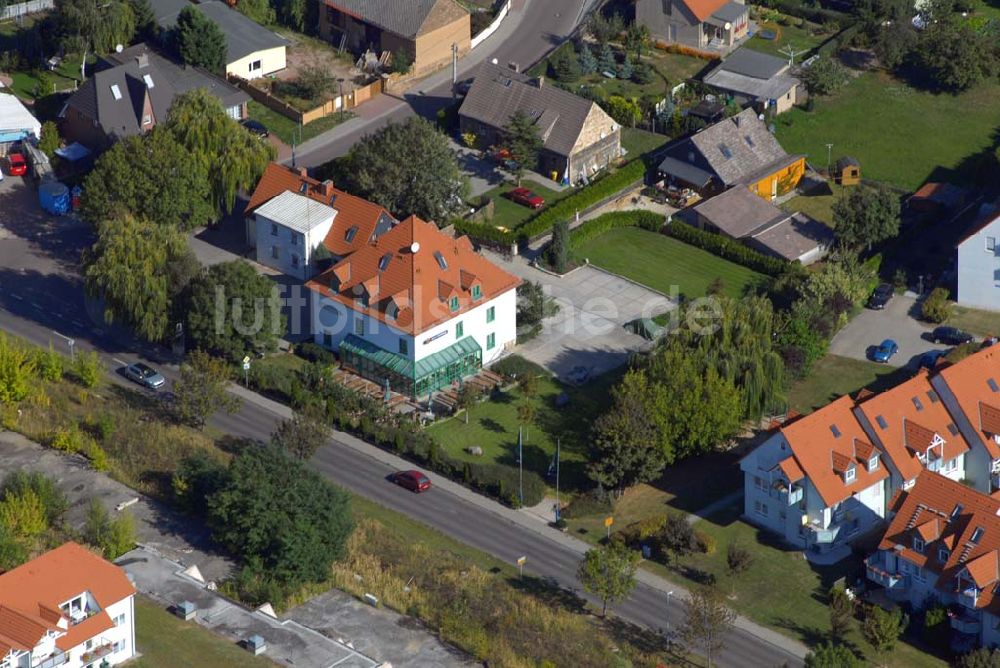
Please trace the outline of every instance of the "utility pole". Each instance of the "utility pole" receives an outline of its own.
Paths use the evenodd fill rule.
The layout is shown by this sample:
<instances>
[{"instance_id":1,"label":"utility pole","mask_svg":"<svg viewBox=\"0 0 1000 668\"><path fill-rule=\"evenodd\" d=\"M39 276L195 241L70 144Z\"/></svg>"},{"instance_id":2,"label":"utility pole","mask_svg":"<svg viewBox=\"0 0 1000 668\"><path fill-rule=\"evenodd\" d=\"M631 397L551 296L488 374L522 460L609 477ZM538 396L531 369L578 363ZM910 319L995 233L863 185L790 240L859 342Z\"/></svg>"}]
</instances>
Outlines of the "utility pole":
<instances>
[{"instance_id":1,"label":"utility pole","mask_svg":"<svg viewBox=\"0 0 1000 668\"><path fill-rule=\"evenodd\" d=\"M458 47L457 43L453 43L451 47L452 55L452 90L453 102L457 97L457 87L458 65Z\"/></svg>"},{"instance_id":2,"label":"utility pole","mask_svg":"<svg viewBox=\"0 0 1000 668\"><path fill-rule=\"evenodd\" d=\"M831 167L832 159L832 149L833 143L828 143L824 145L828 148L828 156L827 171L828 179L830 176Z\"/></svg>"},{"instance_id":3,"label":"utility pole","mask_svg":"<svg viewBox=\"0 0 1000 668\"><path fill-rule=\"evenodd\" d=\"M558 523L560 519L561 512L559 487L560 467L560 444L561 439L557 437L556 467L556 497L555 520Z\"/></svg>"},{"instance_id":4,"label":"utility pole","mask_svg":"<svg viewBox=\"0 0 1000 668\"><path fill-rule=\"evenodd\" d=\"M519 504L522 508L524 504L523 491L523 450L522 427L519 425L518 440L518 453L519 475Z\"/></svg>"}]
</instances>

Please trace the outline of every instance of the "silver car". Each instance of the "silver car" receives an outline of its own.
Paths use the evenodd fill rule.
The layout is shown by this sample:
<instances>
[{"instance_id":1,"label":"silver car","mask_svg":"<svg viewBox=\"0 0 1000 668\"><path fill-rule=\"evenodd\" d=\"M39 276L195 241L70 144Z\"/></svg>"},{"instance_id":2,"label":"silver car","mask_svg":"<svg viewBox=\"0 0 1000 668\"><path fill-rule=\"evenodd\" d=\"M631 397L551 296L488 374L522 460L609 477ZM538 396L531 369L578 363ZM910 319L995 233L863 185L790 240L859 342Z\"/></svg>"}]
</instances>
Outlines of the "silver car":
<instances>
[{"instance_id":1,"label":"silver car","mask_svg":"<svg viewBox=\"0 0 1000 668\"><path fill-rule=\"evenodd\" d=\"M147 365L140 363L136 363L128 366L125 371L126 377L139 384L151 389L158 389L165 384L165 378L159 373Z\"/></svg>"}]
</instances>

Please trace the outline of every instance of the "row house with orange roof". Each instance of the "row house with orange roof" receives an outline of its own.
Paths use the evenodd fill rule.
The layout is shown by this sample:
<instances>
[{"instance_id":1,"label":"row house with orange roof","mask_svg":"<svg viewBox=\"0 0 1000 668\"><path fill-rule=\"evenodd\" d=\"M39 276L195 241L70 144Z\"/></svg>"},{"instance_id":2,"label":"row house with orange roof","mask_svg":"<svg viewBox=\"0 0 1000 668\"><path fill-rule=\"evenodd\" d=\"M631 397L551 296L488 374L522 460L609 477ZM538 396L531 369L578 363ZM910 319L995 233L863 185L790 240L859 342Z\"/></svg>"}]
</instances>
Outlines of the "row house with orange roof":
<instances>
[{"instance_id":1,"label":"row house with orange roof","mask_svg":"<svg viewBox=\"0 0 1000 668\"><path fill-rule=\"evenodd\" d=\"M914 484L894 495L889 506L890 522L876 550L865 562L867 580L882 587L891 600L908 603L918 609L940 604L949 607L950 627L959 634L954 645L966 649L1000 644L1000 543L1000 501L940 474L926 470L917 476Z\"/></svg>"},{"instance_id":2,"label":"row house with orange roof","mask_svg":"<svg viewBox=\"0 0 1000 668\"><path fill-rule=\"evenodd\" d=\"M923 471L930 471L955 481L963 481L983 493L991 494L1000 489L1000 348L988 347L955 364L944 363L931 371L921 370L908 380L878 394L863 390L854 399L846 395L804 417L794 417L775 430L770 438L744 458L741 464L745 477L745 518L780 534L791 544L820 552L857 536L878 525L874 520L886 516L886 500L913 487Z\"/></svg>"},{"instance_id":3,"label":"row house with orange roof","mask_svg":"<svg viewBox=\"0 0 1000 668\"><path fill-rule=\"evenodd\" d=\"M128 661L136 655L133 598L136 590L123 570L76 543L69 542L21 566L0 574L0 668L105 668Z\"/></svg>"}]
</instances>

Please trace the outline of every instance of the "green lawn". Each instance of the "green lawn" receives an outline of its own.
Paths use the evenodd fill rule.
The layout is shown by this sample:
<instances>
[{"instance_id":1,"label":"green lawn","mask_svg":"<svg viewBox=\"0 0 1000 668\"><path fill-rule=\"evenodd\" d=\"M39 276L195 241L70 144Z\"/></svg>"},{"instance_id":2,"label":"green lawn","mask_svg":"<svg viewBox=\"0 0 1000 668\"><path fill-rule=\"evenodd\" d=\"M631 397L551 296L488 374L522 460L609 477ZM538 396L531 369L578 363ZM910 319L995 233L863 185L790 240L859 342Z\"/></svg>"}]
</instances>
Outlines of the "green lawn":
<instances>
[{"instance_id":1,"label":"green lawn","mask_svg":"<svg viewBox=\"0 0 1000 668\"><path fill-rule=\"evenodd\" d=\"M784 203L782 207L785 211L792 212L800 211L825 224L832 228L834 226L832 208L834 201L843 193L844 187L836 184L830 184L831 193L813 193L797 196Z\"/></svg>"},{"instance_id":2,"label":"green lawn","mask_svg":"<svg viewBox=\"0 0 1000 668\"><path fill-rule=\"evenodd\" d=\"M317 120L300 127L292 120L274 111L255 101L249 101L248 106L249 117L264 124L271 134L276 135L284 144L292 145L293 141L297 146L337 126L342 122L340 114L334 114ZM343 121L349 120L354 117L354 112L346 111L343 115Z\"/></svg>"},{"instance_id":3,"label":"green lawn","mask_svg":"<svg viewBox=\"0 0 1000 668\"><path fill-rule=\"evenodd\" d=\"M255 657L228 639L214 634L193 622L186 622L167 612L164 607L142 596L137 596L135 600L136 632L136 646L142 657L130 665L139 668L210 668L224 667L241 668L276 666L272 662L262 657Z\"/></svg>"},{"instance_id":4,"label":"green lawn","mask_svg":"<svg viewBox=\"0 0 1000 668\"><path fill-rule=\"evenodd\" d=\"M790 408L804 414L816 409L845 394L851 394L867 386L875 392L895 385L909 376L909 372L866 361L856 360L831 354L817 361L806 379L793 383L788 394L790 401Z\"/></svg>"},{"instance_id":5,"label":"green lawn","mask_svg":"<svg viewBox=\"0 0 1000 668\"><path fill-rule=\"evenodd\" d=\"M621 138L622 145L627 151L629 156L641 155L657 149L664 145L670 139L667 136L635 128L623 128Z\"/></svg>"},{"instance_id":6,"label":"green lawn","mask_svg":"<svg viewBox=\"0 0 1000 668\"><path fill-rule=\"evenodd\" d=\"M761 274L664 235L637 228L619 228L585 243L573 252L577 262L588 258L591 263L614 273L622 275L669 295L673 286L677 286L681 294L691 298L703 296L713 279L722 278L725 293L731 296L740 296L746 287L765 279Z\"/></svg>"},{"instance_id":7,"label":"green lawn","mask_svg":"<svg viewBox=\"0 0 1000 668\"><path fill-rule=\"evenodd\" d=\"M951 315L946 323L980 336L994 335L1000 337L1000 312L994 312L953 305Z\"/></svg>"},{"instance_id":8,"label":"green lawn","mask_svg":"<svg viewBox=\"0 0 1000 668\"><path fill-rule=\"evenodd\" d=\"M857 77L834 96L818 100L812 113L796 107L776 118L777 138L789 153L805 153L815 164L826 165L828 143L833 143L832 154L834 160L843 155L852 155L860 160L863 178L887 182L913 191L932 176L935 180L960 180L974 167L962 161L990 147L1000 122L1000 83L987 83L960 95L938 95L917 90L883 73L870 73Z\"/></svg>"},{"instance_id":9,"label":"green lawn","mask_svg":"<svg viewBox=\"0 0 1000 668\"><path fill-rule=\"evenodd\" d=\"M532 424L526 426L523 448L525 467L544 477L555 453L557 439L561 439L561 479L566 488L573 488L585 480L584 468L589 454L588 435L591 421L605 409L610 388L620 377L620 372L612 371L597 377L580 387L567 387L540 369L537 395L530 400L535 408L535 416ZM472 410L466 425L464 412L431 426L427 430L451 457L459 460L515 466L519 423L517 408L522 401L520 390L514 389L476 405ZM564 391L569 397L568 406L556 408L556 398ZM483 449L483 456L471 456L463 448L476 445Z\"/></svg>"},{"instance_id":10,"label":"green lawn","mask_svg":"<svg viewBox=\"0 0 1000 668\"><path fill-rule=\"evenodd\" d=\"M778 25L774 23L766 22L758 26L758 31L764 29L774 31L778 36L773 40L765 40L757 34L748 41L746 45L750 49L784 58L788 57L787 53L781 53L782 49L792 48L797 52L814 49L824 42L830 35L814 35L812 29L817 26L805 22L802 27ZM796 58L796 63L800 62L807 56L803 55Z\"/></svg>"},{"instance_id":11,"label":"green lawn","mask_svg":"<svg viewBox=\"0 0 1000 668\"><path fill-rule=\"evenodd\" d=\"M517 228L538 211L515 203L503 195L516 187L513 183L505 183L484 193L481 197L492 198L494 202L494 217L489 223L495 226L511 229ZM561 191L551 189L535 180L526 178L522 180L522 185L543 198L547 206L571 193L572 189Z\"/></svg>"}]
</instances>

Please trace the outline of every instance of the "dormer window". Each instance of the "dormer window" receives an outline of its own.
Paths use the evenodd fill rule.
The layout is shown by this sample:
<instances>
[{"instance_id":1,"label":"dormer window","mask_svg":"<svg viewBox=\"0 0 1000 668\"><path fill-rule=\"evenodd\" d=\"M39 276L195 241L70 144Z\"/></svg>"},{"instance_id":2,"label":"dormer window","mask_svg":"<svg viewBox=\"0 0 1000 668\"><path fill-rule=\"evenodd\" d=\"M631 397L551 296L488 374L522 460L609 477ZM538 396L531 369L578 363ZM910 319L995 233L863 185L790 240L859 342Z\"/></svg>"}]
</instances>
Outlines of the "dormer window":
<instances>
[{"instance_id":1,"label":"dormer window","mask_svg":"<svg viewBox=\"0 0 1000 668\"><path fill-rule=\"evenodd\" d=\"M946 563L950 556L950 551L944 548L939 548L938 554L938 558L941 563Z\"/></svg>"},{"instance_id":2,"label":"dormer window","mask_svg":"<svg viewBox=\"0 0 1000 668\"><path fill-rule=\"evenodd\" d=\"M449 301L449 307L452 312L458 311L459 307L459 300L457 296L452 296Z\"/></svg>"},{"instance_id":3,"label":"dormer window","mask_svg":"<svg viewBox=\"0 0 1000 668\"><path fill-rule=\"evenodd\" d=\"M874 455L869 458L867 468L869 472L877 470L879 463L879 459L878 455Z\"/></svg>"},{"instance_id":4,"label":"dormer window","mask_svg":"<svg viewBox=\"0 0 1000 668\"><path fill-rule=\"evenodd\" d=\"M914 536L912 541L913 549L918 552L923 553L925 546L923 539L918 536Z\"/></svg>"},{"instance_id":5,"label":"dormer window","mask_svg":"<svg viewBox=\"0 0 1000 668\"><path fill-rule=\"evenodd\" d=\"M482 297L481 285L474 285L471 291L472 297L475 301Z\"/></svg>"},{"instance_id":6,"label":"dormer window","mask_svg":"<svg viewBox=\"0 0 1000 668\"><path fill-rule=\"evenodd\" d=\"M850 483L855 480L856 470L854 466L852 465L844 471L844 477L845 483Z\"/></svg>"}]
</instances>

